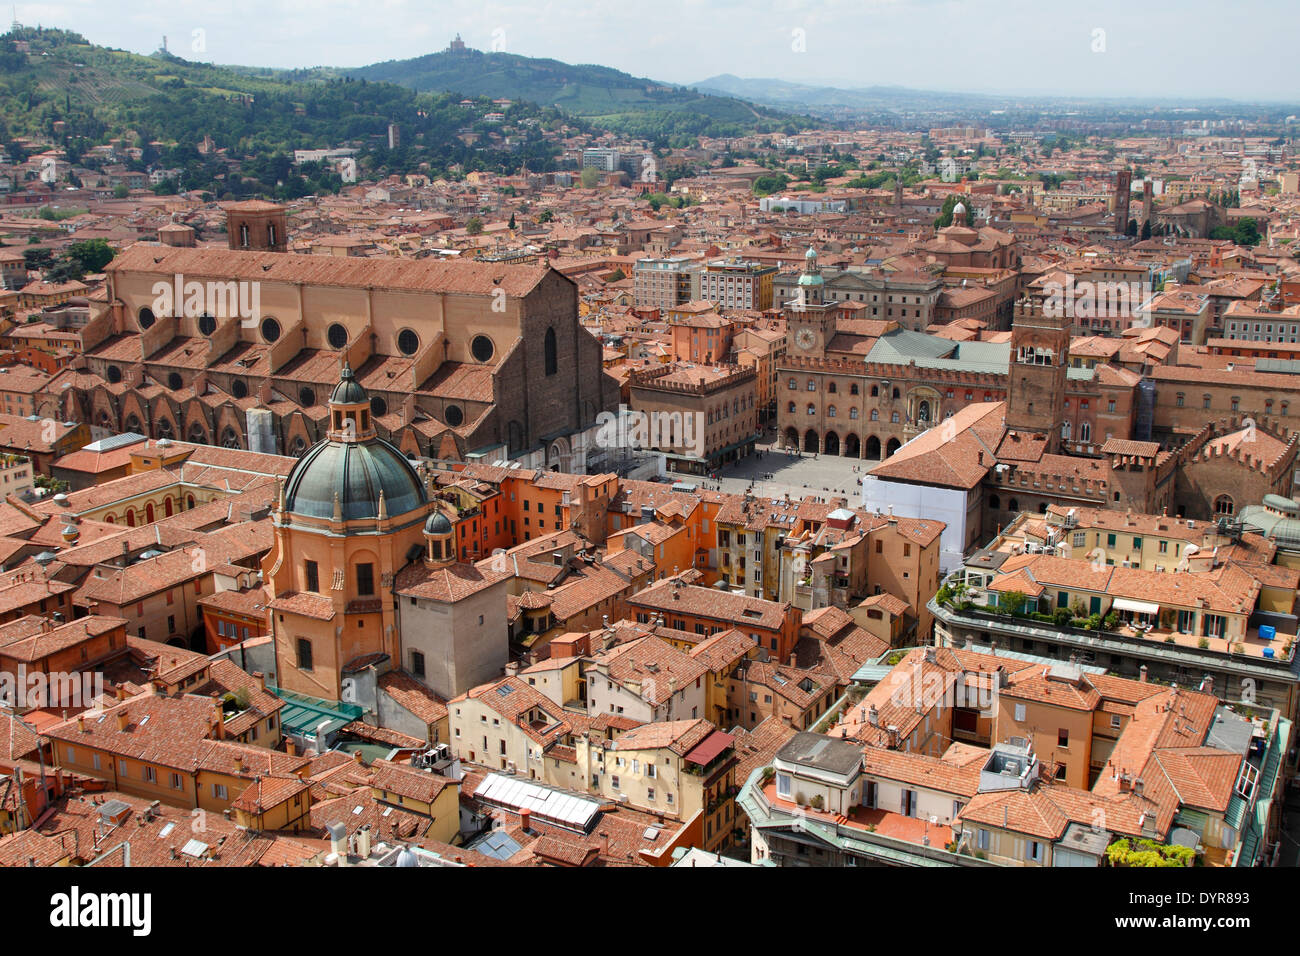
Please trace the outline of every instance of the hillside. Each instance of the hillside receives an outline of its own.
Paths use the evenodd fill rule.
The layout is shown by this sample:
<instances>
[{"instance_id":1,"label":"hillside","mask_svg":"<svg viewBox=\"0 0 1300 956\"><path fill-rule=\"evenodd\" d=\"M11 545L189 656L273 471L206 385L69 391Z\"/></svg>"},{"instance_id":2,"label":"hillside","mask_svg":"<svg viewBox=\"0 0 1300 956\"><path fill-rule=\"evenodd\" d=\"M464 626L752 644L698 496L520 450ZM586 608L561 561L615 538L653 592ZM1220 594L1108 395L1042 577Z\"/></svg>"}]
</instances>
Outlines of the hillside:
<instances>
[{"instance_id":1,"label":"hillside","mask_svg":"<svg viewBox=\"0 0 1300 956\"><path fill-rule=\"evenodd\" d=\"M146 56L96 46L67 31L21 28L0 38L0 141L8 143L19 137L45 138L64 147L75 162L83 160L90 147L120 136L132 144L160 143L181 155L162 157L167 162L196 161L195 147L206 135L234 158L256 157L260 162L304 148L352 146L359 150L365 167L374 172L408 172L427 162L434 174L452 165L513 171L524 161L534 170L553 168L558 148L543 138L543 131L571 122L558 111L521 103L510 109L507 123L529 121L515 131L509 149L502 141L500 124L487 124L483 115L496 109L487 99L464 106L459 98L342 76L326 70L292 72L191 62L163 53ZM267 163L263 184L274 188L288 170L282 162ZM403 147L391 152L385 148L389 123L401 125Z\"/></svg>"},{"instance_id":2,"label":"hillside","mask_svg":"<svg viewBox=\"0 0 1300 956\"><path fill-rule=\"evenodd\" d=\"M467 50L452 52L446 51L406 60L388 61L349 71L348 76L392 83L423 91L445 91L471 96L527 100L557 108L605 128L645 136L738 135L755 131L794 131L809 127L808 118L762 107L728 96L718 96L630 75L611 68L593 65L573 65L550 59L531 58L513 54Z\"/></svg>"}]
</instances>

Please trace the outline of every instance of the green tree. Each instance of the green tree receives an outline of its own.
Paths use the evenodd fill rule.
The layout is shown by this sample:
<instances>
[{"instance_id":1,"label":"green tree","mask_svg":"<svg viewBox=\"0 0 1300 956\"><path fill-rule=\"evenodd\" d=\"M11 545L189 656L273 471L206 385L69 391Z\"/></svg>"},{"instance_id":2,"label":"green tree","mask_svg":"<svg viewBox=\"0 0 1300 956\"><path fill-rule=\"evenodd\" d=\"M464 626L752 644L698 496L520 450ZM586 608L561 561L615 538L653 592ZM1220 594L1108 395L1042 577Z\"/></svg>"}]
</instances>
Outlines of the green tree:
<instances>
[{"instance_id":1,"label":"green tree","mask_svg":"<svg viewBox=\"0 0 1300 956\"><path fill-rule=\"evenodd\" d=\"M758 196L764 196L781 191L787 186L790 180L786 175L782 174L760 176L753 182L753 193Z\"/></svg>"},{"instance_id":2,"label":"green tree","mask_svg":"<svg viewBox=\"0 0 1300 956\"><path fill-rule=\"evenodd\" d=\"M1143 240L1150 239L1152 235L1152 223L1150 219L1148 219L1143 222L1141 230L1140 237Z\"/></svg>"},{"instance_id":3,"label":"green tree","mask_svg":"<svg viewBox=\"0 0 1300 956\"><path fill-rule=\"evenodd\" d=\"M972 226L974 222L974 211L970 197L953 193L946 197L939 216L935 221L935 226L939 228L946 227L953 224L953 210L959 202L965 207L965 217L961 225Z\"/></svg>"},{"instance_id":4,"label":"green tree","mask_svg":"<svg viewBox=\"0 0 1300 956\"><path fill-rule=\"evenodd\" d=\"M580 181L583 188L595 188L600 180L600 171L593 167L585 167L580 174Z\"/></svg>"},{"instance_id":5,"label":"green tree","mask_svg":"<svg viewBox=\"0 0 1300 956\"><path fill-rule=\"evenodd\" d=\"M113 188L113 197L117 199L124 199L128 197L129 191L125 184L120 184Z\"/></svg>"},{"instance_id":6,"label":"green tree","mask_svg":"<svg viewBox=\"0 0 1300 956\"><path fill-rule=\"evenodd\" d=\"M115 251L102 237L71 244L66 251L65 255L79 263L85 272L98 273L115 257Z\"/></svg>"},{"instance_id":7,"label":"green tree","mask_svg":"<svg viewBox=\"0 0 1300 956\"><path fill-rule=\"evenodd\" d=\"M474 216L467 221L465 228L468 235L473 236L478 236L483 232L484 226L481 218Z\"/></svg>"}]
</instances>

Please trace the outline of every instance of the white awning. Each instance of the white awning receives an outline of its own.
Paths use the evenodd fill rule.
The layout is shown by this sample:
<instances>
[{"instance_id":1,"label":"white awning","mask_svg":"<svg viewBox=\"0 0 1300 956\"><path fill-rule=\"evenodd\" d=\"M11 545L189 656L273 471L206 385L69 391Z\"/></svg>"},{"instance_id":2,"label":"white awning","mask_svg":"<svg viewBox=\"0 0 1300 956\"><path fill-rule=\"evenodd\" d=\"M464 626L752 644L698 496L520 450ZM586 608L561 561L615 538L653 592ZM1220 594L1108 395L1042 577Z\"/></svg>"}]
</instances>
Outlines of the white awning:
<instances>
[{"instance_id":1,"label":"white awning","mask_svg":"<svg viewBox=\"0 0 1300 956\"><path fill-rule=\"evenodd\" d=\"M1113 602L1112 607L1116 610L1128 611L1150 615L1158 615L1160 605L1123 598L1116 598Z\"/></svg>"}]
</instances>

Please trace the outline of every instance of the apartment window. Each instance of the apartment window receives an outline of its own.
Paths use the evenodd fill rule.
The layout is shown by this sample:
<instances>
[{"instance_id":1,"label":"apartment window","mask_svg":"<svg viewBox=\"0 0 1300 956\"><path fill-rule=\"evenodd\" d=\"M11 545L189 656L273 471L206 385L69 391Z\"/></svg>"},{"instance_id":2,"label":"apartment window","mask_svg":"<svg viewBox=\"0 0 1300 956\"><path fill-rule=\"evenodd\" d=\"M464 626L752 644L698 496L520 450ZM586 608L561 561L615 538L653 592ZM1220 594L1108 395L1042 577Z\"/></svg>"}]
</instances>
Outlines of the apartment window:
<instances>
[{"instance_id":1,"label":"apartment window","mask_svg":"<svg viewBox=\"0 0 1300 956\"><path fill-rule=\"evenodd\" d=\"M157 782L156 773L155 768L146 765L143 769L143 779L152 784Z\"/></svg>"},{"instance_id":2,"label":"apartment window","mask_svg":"<svg viewBox=\"0 0 1300 956\"><path fill-rule=\"evenodd\" d=\"M1069 747L1069 731L1065 728L1060 728L1058 731L1058 747Z\"/></svg>"},{"instance_id":3,"label":"apartment window","mask_svg":"<svg viewBox=\"0 0 1300 956\"><path fill-rule=\"evenodd\" d=\"M990 844L990 832L986 829L977 829L976 834L976 843L978 849L988 851Z\"/></svg>"},{"instance_id":4,"label":"apartment window","mask_svg":"<svg viewBox=\"0 0 1300 956\"><path fill-rule=\"evenodd\" d=\"M777 795L784 798L789 798L791 794L791 777L787 774L777 773Z\"/></svg>"},{"instance_id":5,"label":"apartment window","mask_svg":"<svg viewBox=\"0 0 1300 956\"><path fill-rule=\"evenodd\" d=\"M1043 862L1043 846L1041 842L1032 840L1027 842L1026 858L1033 862Z\"/></svg>"},{"instance_id":6,"label":"apartment window","mask_svg":"<svg viewBox=\"0 0 1300 956\"><path fill-rule=\"evenodd\" d=\"M319 570L317 562L312 560L306 560L305 565L306 591L319 593Z\"/></svg>"},{"instance_id":7,"label":"apartment window","mask_svg":"<svg viewBox=\"0 0 1300 956\"><path fill-rule=\"evenodd\" d=\"M1016 703L1014 710L1014 719L1018 722L1024 722L1026 718L1026 708L1024 704Z\"/></svg>"},{"instance_id":8,"label":"apartment window","mask_svg":"<svg viewBox=\"0 0 1300 956\"><path fill-rule=\"evenodd\" d=\"M357 593L360 595L374 595L373 563L358 563L356 568Z\"/></svg>"},{"instance_id":9,"label":"apartment window","mask_svg":"<svg viewBox=\"0 0 1300 956\"><path fill-rule=\"evenodd\" d=\"M183 789L183 780L180 774L175 773L171 773L170 778L170 782L172 789L178 790Z\"/></svg>"},{"instance_id":10,"label":"apartment window","mask_svg":"<svg viewBox=\"0 0 1300 956\"><path fill-rule=\"evenodd\" d=\"M298 668L301 670L310 671L313 669L312 662L312 648L311 641L306 638L298 638L297 643L297 656Z\"/></svg>"},{"instance_id":11,"label":"apartment window","mask_svg":"<svg viewBox=\"0 0 1300 956\"><path fill-rule=\"evenodd\" d=\"M412 651L412 671L413 675L421 678L425 676L425 659L423 654L417 651Z\"/></svg>"},{"instance_id":12,"label":"apartment window","mask_svg":"<svg viewBox=\"0 0 1300 956\"><path fill-rule=\"evenodd\" d=\"M222 784L214 783L212 787L213 796L217 799L223 800L227 799L228 795L226 786Z\"/></svg>"}]
</instances>

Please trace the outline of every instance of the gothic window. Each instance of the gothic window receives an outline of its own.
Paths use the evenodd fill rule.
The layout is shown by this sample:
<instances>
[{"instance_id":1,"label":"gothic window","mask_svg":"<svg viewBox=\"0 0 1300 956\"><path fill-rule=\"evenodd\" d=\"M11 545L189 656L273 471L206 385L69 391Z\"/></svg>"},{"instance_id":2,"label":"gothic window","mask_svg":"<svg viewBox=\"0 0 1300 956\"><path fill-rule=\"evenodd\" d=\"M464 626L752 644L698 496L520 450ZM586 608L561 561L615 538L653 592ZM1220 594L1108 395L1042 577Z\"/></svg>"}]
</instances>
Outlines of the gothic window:
<instances>
[{"instance_id":1,"label":"gothic window","mask_svg":"<svg viewBox=\"0 0 1300 956\"><path fill-rule=\"evenodd\" d=\"M549 376L556 374L558 367L556 337L555 332L553 328L548 328L544 340L544 361L545 375Z\"/></svg>"}]
</instances>

